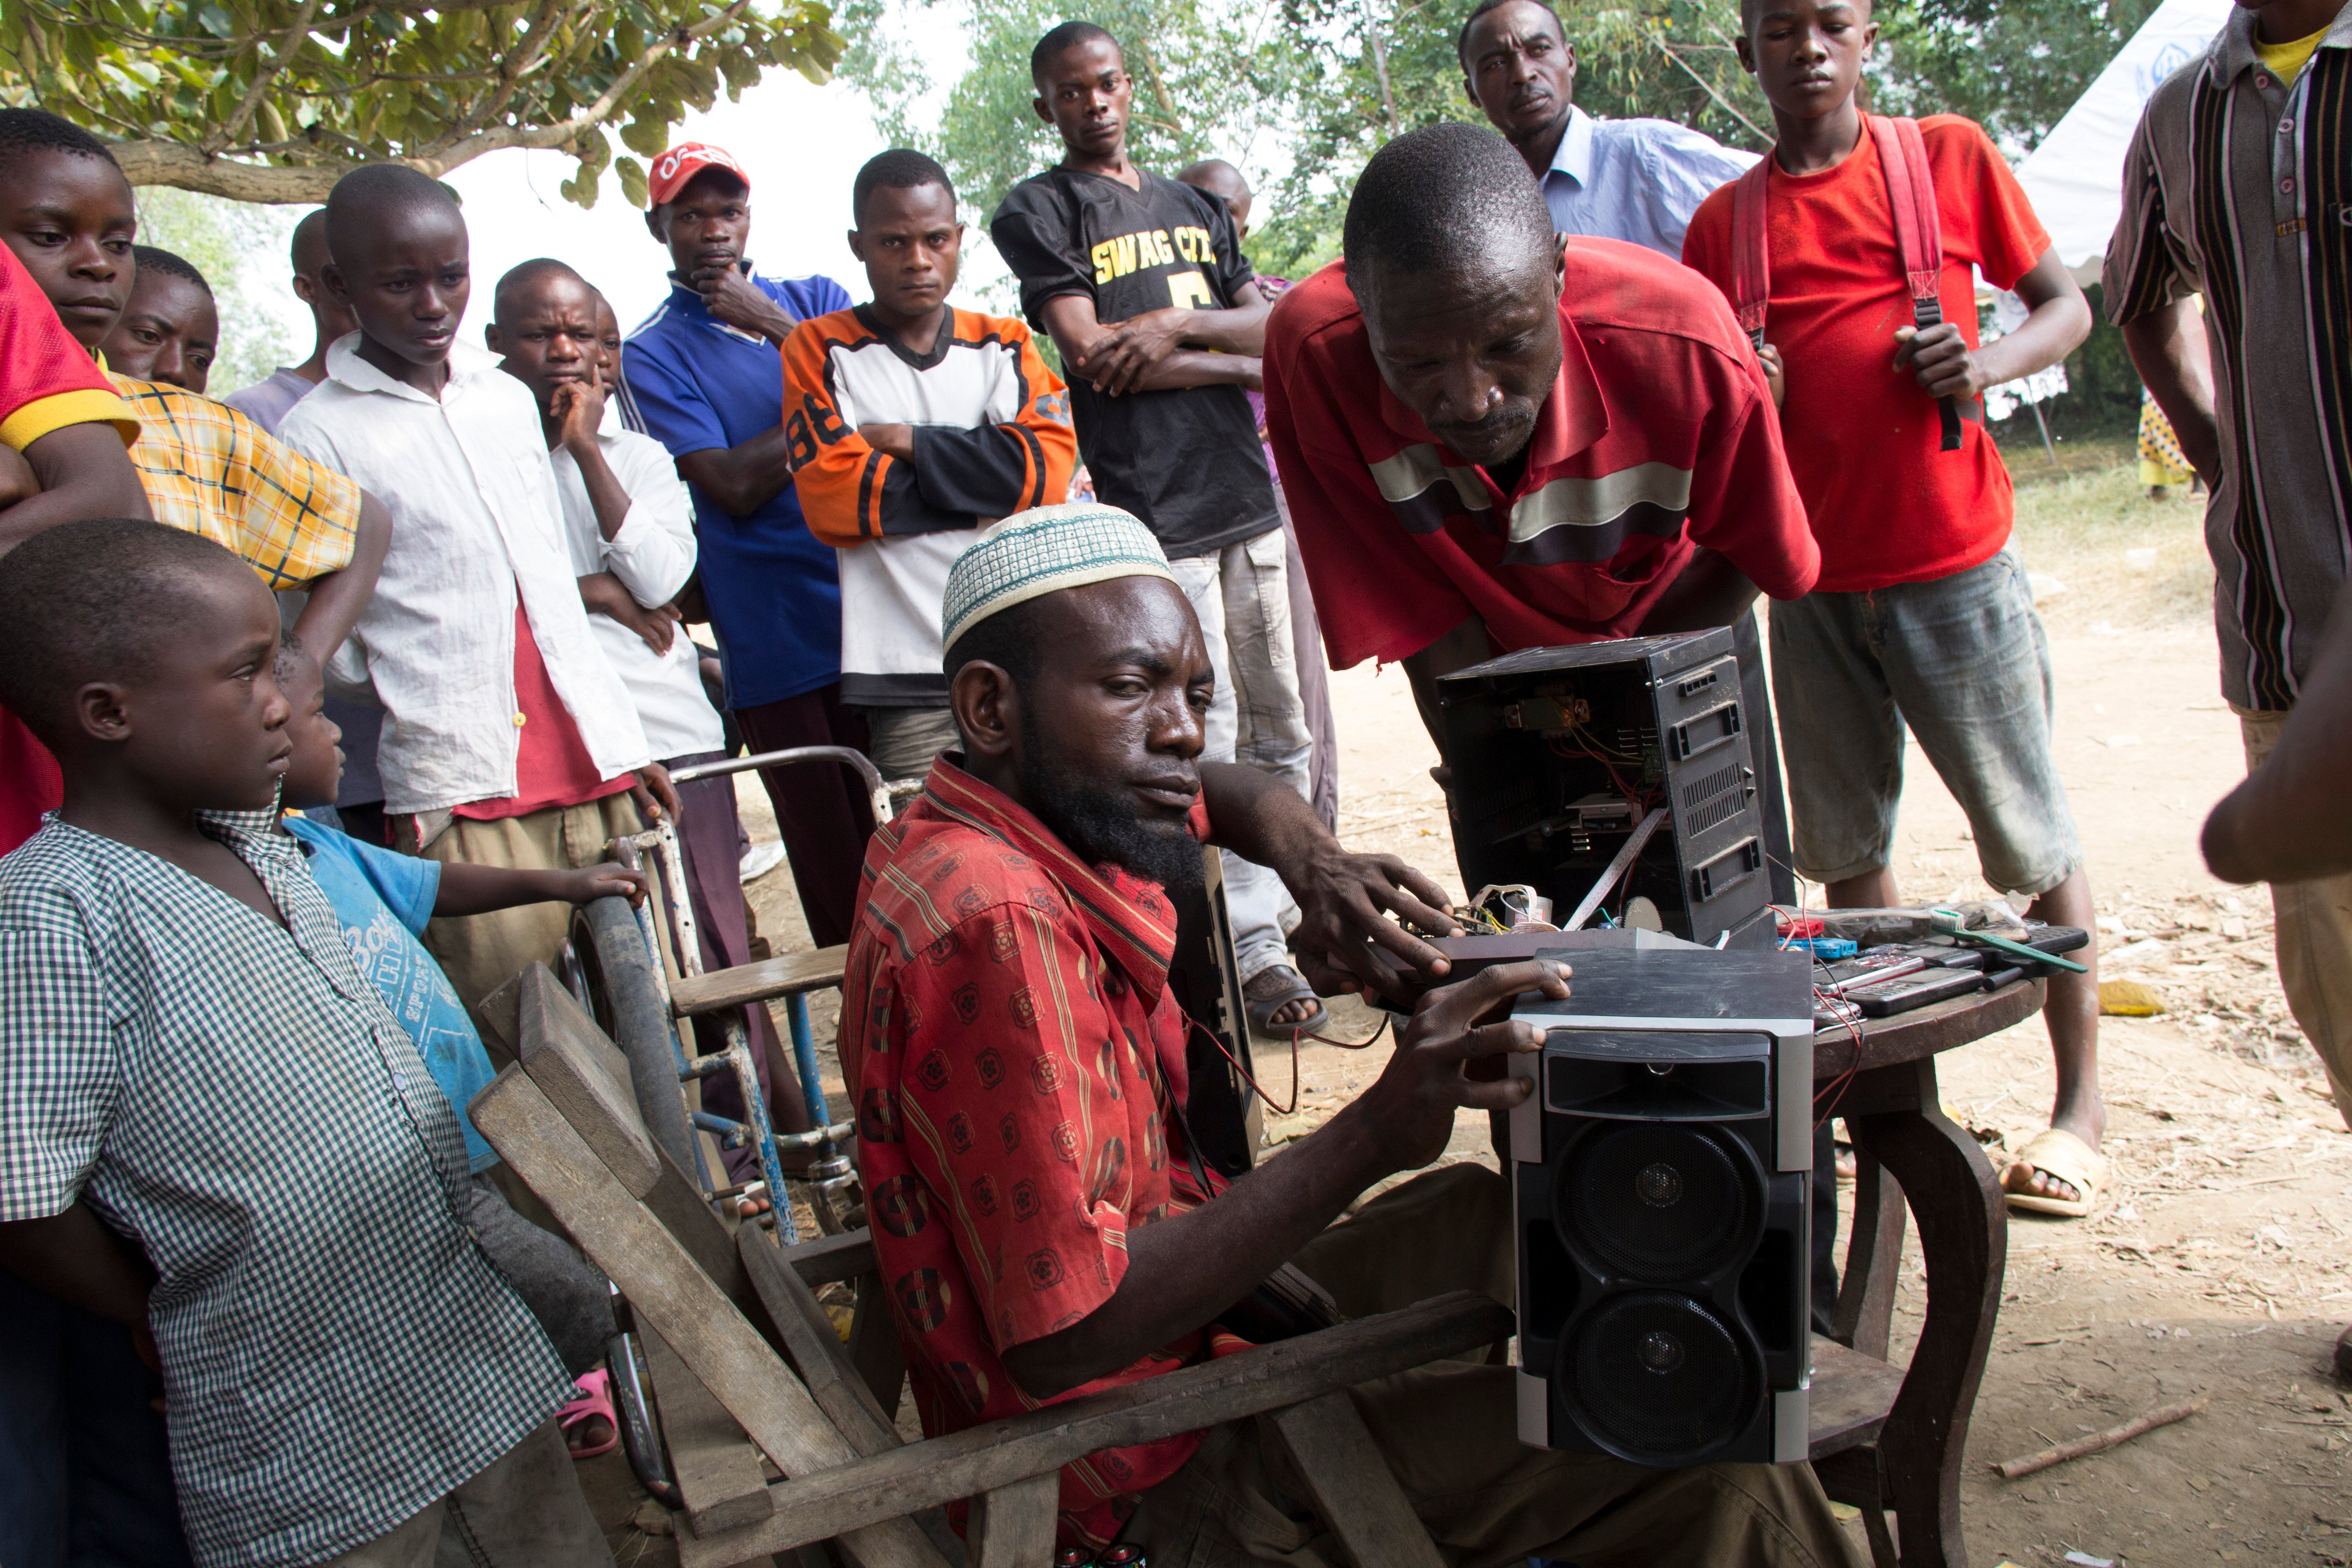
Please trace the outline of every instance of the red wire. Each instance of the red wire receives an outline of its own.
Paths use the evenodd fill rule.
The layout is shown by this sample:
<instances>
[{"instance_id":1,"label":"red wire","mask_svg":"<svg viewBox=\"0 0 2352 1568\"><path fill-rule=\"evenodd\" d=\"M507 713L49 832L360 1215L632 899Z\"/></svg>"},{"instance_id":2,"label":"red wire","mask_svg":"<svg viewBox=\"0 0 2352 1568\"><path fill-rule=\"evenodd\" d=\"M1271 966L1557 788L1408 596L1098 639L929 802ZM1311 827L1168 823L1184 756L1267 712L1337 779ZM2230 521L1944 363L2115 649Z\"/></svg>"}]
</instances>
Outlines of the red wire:
<instances>
[{"instance_id":1,"label":"red wire","mask_svg":"<svg viewBox=\"0 0 2352 1568\"><path fill-rule=\"evenodd\" d=\"M1383 1014L1381 1030L1361 1043L1347 1042L1295 1028L1289 1030L1294 1084L1289 1105L1277 1105L1216 1034L1179 1006L1187 1026L1205 1037L1265 1106L1279 1116L1295 1113L1299 1099L1301 1081L1299 1049L1301 1037L1341 1048L1353 1049L1370 1047L1392 1023L1392 1016Z\"/></svg>"},{"instance_id":2,"label":"red wire","mask_svg":"<svg viewBox=\"0 0 2352 1568\"><path fill-rule=\"evenodd\" d=\"M1863 1033L1855 1021L1841 1013L1837 1015L1840 1024L1853 1042L1853 1053L1850 1066L1825 1088L1815 1092L1814 1099L1814 1125L1816 1129L1833 1118L1844 1093L1857 1072L1864 1047ZM1814 993L1816 1000L1830 1000L1829 994L1816 987ZM1825 1097L1829 1106L1824 1110L1822 1103Z\"/></svg>"}]
</instances>

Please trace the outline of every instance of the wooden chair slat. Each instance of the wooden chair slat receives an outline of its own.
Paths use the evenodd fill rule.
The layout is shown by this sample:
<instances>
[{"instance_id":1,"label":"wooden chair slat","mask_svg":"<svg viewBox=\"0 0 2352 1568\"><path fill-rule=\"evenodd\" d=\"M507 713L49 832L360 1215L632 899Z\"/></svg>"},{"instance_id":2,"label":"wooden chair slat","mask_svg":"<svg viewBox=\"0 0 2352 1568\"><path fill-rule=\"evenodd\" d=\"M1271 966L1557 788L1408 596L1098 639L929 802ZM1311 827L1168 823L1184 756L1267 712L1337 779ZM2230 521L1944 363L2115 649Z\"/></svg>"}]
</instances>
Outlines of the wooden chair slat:
<instances>
[{"instance_id":1,"label":"wooden chair slat","mask_svg":"<svg viewBox=\"0 0 2352 1568\"><path fill-rule=\"evenodd\" d=\"M1059 1494L1058 1469L996 1488L973 1498L967 1530L967 1568L1038 1568L1054 1561Z\"/></svg>"},{"instance_id":2,"label":"wooden chair slat","mask_svg":"<svg viewBox=\"0 0 2352 1568\"><path fill-rule=\"evenodd\" d=\"M900 1446L900 1438L859 1376L830 1320L805 1282L785 1262L780 1249L749 1226L738 1231L738 1247L744 1268L814 1400L860 1455L877 1454Z\"/></svg>"},{"instance_id":3,"label":"wooden chair slat","mask_svg":"<svg viewBox=\"0 0 2352 1568\"><path fill-rule=\"evenodd\" d=\"M784 1250L782 1255L807 1285L814 1287L831 1282L848 1281L875 1273L877 1267L870 1232L861 1229L804 1241Z\"/></svg>"},{"instance_id":4,"label":"wooden chair slat","mask_svg":"<svg viewBox=\"0 0 2352 1568\"><path fill-rule=\"evenodd\" d=\"M1905 1378L1903 1370L1874 1356L1846 1347L1822 1335L1811 1338L1813 1370L1809 1401L1810 1417L1809 1453L1816 1459L1874 1440L1890 1412Z\"/></svg>"},{"instance_id":5,"label":"wooden chair slat","mask_svg":"<svg viewBox=\"0 0 2352 1568\"><path fill-rule=\"evenodd\" d=\"M700 976L682 976L672 983L673 1011L679 1016L695 1016L814 990L835 988L841 984L846 957L846 946L834 946L809 952L784 954Z\"/></svg>"},{"instance_id":6,"label":"wooden chair slat","mask_svg":"<svg viewBox=\"0 0 2352 1568\"><path fill-rule=\"evenodd\" d=\"M856 1454L759 1331L697 1265L691 1253L623 1185L531 1079L509 1067L475 1098L470 1108L476 1126L622 1290L638 1319L659 1333L781 1471L789 1476L819 1474L856 1459ZM804 1539L836 1536L862 1568L942 1568L942 1559L903 1510Z\"/></svg>"},{"instance_id":7,"label":"wooden chair slat","mask_svg":"<svg viewBox=\"0 0 2352 1568\"><path fill-rule=\"evenodd\" d=\"M626 1059L544 965L534 964L520 974L519 990L520 1058L521 1067L633 1196L642 1197L652 1190L660 1173L654 1146L635 1101Z\"/></svg>"},{"instance_id":8,"label":"wooden chair slat","mask_svg":"<svg viewBox=\"0 0 2352 1568\"><path fill-rule=\"evenodd\" d=\"M1255 1415L1489 1344L1511 1332L1512 1314L1487 1297L1460 1291L1408 1308L1195 1365L1139 1384L937 1437L824 1471L774 1483L776 1511L761 1524L680 1547L681 1568L714 1568L976 1494L1052 1470L1096 1450L1142 1444Z\"/></svg>"},{"instance_id":9,"label":"wooden chair slat","mask_svg":"<svg viewBox=\"0 0 2352 1568\"><path fill-rule=\"evenodd\" d=\"M770 1515L772 1503L759 1450L658 1331L642 1323L638 1331L671 1470L693 1529L707 1534L753 1523Z\"/></svg>"},{"instance_id":10,"label":"wooden chair slat","mask_svg":"<svg viewBox=\"0 0 2352 1568\"><path fill-rule=\"evenodd\" d=\"M1445 1568L1441 1555L1393 1476L1345 1388L1273 1413L1267 1419L1281 1437L1318 1514L1358 1568Z\"/></svg>"}]
</instances>

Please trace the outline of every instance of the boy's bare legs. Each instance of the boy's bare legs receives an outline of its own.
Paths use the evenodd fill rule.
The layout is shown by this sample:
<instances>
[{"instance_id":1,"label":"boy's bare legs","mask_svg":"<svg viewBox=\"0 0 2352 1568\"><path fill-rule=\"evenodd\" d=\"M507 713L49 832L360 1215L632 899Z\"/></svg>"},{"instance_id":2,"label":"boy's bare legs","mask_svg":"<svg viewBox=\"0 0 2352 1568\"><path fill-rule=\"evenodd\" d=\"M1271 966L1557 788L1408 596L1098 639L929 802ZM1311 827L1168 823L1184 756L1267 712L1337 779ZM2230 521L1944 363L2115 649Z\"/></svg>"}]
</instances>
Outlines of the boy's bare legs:
<instances>
[{"instance_id":1,"label":"boy's bare legs","mask_svg":"<svg viewBox=\"0 0 2352 1568\"><path fill-rule=\"evenodd\" d=\"M2098 985L2095 906L2085 870L2078 866L2064 880L2036 899L2025 911L2031 918L2094 933L2094 940L2073 955L2088 972L2080 975L2062 971L2050 976L2043 1015L2055 1054L2057 1089L2050 1125L2074 1134L2095 1151L2101 1147L2106 1116L2097 1074ZM2037 1169L2023 1190L2031 1194L2072 1201L2081 1197L2072 1184Z\"/></svg>"},{"instance_id":2,"label":"boy's bare legs","mask_svg":"<svg viewBox=\"0 0 2352 1568\"><path fill-rule=\"evenodd\" d=\"M2043 1016L2053 1045L2058 1085L2050 1125L2073 1134L2095 1151L2100 1148L2106 1118L2097 1076L2097 1021L2099 1014L2095 942L2074 955L2090 972L2080 975L2061 972L2050 977ZM2033 900L2026 911L2032 919L2095 932L2095 910L2085 870L2078 866L2065 879ZM1889 867L1827 885L1825 896L1830 908L1893 908L1901 904L1895 877ZM2021 1191L2032 1195L2073 1202L2083 1196L2072 1184L2037 1169Z\"/></svg>"}]
</instances>

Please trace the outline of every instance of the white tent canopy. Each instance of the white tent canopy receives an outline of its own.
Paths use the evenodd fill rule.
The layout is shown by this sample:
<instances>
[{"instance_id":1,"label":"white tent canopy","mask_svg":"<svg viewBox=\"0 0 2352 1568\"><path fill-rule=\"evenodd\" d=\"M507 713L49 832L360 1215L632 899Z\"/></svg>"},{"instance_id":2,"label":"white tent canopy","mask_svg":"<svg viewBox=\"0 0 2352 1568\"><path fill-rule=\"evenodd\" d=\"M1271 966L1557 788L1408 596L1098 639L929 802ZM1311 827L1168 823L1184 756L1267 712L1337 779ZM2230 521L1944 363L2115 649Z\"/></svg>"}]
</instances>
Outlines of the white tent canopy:
<instances>
[{"instance_id":1,"label":"white tent canopy","mask_svg":"<svg viewBox=\"0 0 2352 1568\"><path fill-rule=\"evenodd\" d=\"M2148 96L2169 74L2202 52L2233 8L2231 0L2165 0L2035 150L2017 166L2016 173L2063 263L2081 276L2095 272L2105 251L2121 211L2121 174L2129 143Z\"/></svg>"}]
</instances>

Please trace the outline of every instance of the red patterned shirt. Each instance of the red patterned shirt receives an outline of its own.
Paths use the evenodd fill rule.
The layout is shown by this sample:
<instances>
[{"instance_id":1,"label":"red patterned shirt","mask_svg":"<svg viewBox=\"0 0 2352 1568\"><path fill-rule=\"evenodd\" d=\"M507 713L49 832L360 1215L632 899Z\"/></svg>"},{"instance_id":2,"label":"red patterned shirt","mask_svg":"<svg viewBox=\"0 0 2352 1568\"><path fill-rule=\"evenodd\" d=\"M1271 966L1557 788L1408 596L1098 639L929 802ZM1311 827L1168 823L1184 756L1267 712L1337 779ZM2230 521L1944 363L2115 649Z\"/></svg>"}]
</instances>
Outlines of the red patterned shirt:
<instances>
[{"instance_id":1,"label":"red patterned shirt","mask_svg":"<svg viewBox=\"0 0 2352 1568\"><path fill-rule=\"evenodd\" d=\"M1188 1200L1171 1185L1169 1095L1183 1095L1184 1017L1165 980L1174 944L1175 913L1159 886L1118 869L1085 865L1027 810L941 758L917 798L873 838L863 867L863 905L847 951L842 1055L858 1119L858 1159L876 1247L926 1434L937 1435L1040 1407L1003 1369L1002 1352L1073 1325L1112 1298L1127 1268L1127 1233ZM1173 1474L1197 1449L1197 1434L1092 1455L1062 1472L1062 1535L1066 1544L1107 1542L1140 1491ZM1196 1332L1062 1397L1076 1397L1160 1374L1241 1343L1213 1330ZM1206 812L1196 805L1192 828L1206 837Z\"/></svg>"}]
</instances>

